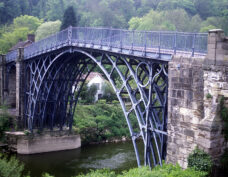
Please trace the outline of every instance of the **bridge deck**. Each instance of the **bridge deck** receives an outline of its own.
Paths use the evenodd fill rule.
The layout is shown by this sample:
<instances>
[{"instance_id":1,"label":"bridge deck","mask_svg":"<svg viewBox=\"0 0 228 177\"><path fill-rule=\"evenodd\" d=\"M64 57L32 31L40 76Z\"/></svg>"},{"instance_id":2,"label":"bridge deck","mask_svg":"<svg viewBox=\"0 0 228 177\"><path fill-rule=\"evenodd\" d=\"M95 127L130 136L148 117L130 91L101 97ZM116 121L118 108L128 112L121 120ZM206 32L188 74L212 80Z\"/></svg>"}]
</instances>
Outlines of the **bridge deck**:
<instances>
[{"instance_id":1,"label":"bridge deck","mask_svg":"<svg viewBox=\"0 0 228 177\"><path fill-rule=\"evenodd\" d=\"M193 33L171 32L140 31L134 31L115 29L97 28L70 27L58 33L36 42L32 44L24 49L24 55L25 59L29 59L36 56L59 49L63 47L70 46L74 46L84 48L102 50L107 51L140 57L150 58L157 59L166 60L170 60L173 54L193 56L202 57L207 53L207 33ZM17 57L17 50L7 53L6 57L6 61L9 62L15 61Z\"/></svg>"}]
</instances>

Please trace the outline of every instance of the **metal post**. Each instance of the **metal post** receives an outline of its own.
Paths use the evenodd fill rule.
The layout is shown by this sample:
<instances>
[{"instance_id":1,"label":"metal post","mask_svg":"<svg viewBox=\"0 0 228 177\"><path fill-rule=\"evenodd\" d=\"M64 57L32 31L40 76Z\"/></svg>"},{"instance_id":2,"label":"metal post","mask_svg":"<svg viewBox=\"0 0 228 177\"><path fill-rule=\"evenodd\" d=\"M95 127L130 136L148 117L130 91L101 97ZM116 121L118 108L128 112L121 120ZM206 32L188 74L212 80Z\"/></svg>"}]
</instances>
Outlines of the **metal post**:
<instances>
[{"instance_id":1,"label":"metal post","mask_svg":"<svg viewBox=\"0 0 228 177\"><path fill-rule=\"evenodd\" d=\"M133 54L134 43L134 39L135 35L135 33L134 35L135 31L132 31L132 41L130 54Z\"/></svg>"},{"instance_id":2,"label":"metal post","mask_svg":"<svg viewBox=\"0 0 228 177\"><path fill-rule=\"evenodd\" d=\"M175 33L174 40L174 54L176 54L177 41L177 33Z\"/></svg>"},{"instance_id":3,"label":"metal post","mask_svg":"<svg viewBox=\"0 0 228 177\"><path fill-rule=\"evenodd\" d=\"M112 50L112 29L108 29L110 30L109 33L110 40L109 41L109 50Z\"/></svg>"},{"instance_id":4,"label":"metal post","mask_svg":"<svg viewBox=\"0 0 228 177\"><path fill-rule=\"evenodd\" d=\"M72 44L72 26L69 26L68 29L68 45L71 46Z\"/></svg>"},{"instance_id":5,"label":"metal post","mask_svg":"<svg viewBox=\"0 0 228 177\"><path fill-rule=\"evenodd\" d=\"M159 32L159 47L158 45L159 52L159 56L160 58L160 54L161 42L161 32Z\"/></svg>"},{"instance_id":6,"label":"metal post","mask_svg":"<svg viewBox=\"0 0 228 177\"><path fill-rule=\"evenodd\" d=\"M101 29L101 36L100 45L100 49L102 49L103 37L103 30L105 29Z\"/></svg>"},{"instance_id":7,"label":"metal post","mask_svg":"<svg viewBox=\"0 0 228 177\"><path fill-rule=\"evenodd\" d=\"M146 37L147 32L144 32L144 41L145 39L144 48L143 56L146 56L147 42L147 35Z\"/></svg>"},{"instance_id":8,"label":"metal post","mask_svg":"<svg viewBox=\"0 0 228 177\"><path fill-rule=\"evenodd\" d=\"M192 57L194 57L195 47L196 34L194 34L192 44Z\"/></svg>"},{"instance_id":9,"label":"metal post","mask_svg":"<svg viewBox=\"0 0 228 177\"><path fill-rule=\"evenodd\" d=\"M87 28L83 29L85 30L84 35L84 46L86 44L86 40L87 32Z\"/></svg>"},{"instance_id":10,"label":"metal post","mask_svg":"<svg viewBox=\"0 0 228 177\"><path fill-rule=\"evenodd\" d=\"M122 30L120 30L120 52L122 52L122 44L123 46L122 41Z\"/></svg>"}]
</instances>

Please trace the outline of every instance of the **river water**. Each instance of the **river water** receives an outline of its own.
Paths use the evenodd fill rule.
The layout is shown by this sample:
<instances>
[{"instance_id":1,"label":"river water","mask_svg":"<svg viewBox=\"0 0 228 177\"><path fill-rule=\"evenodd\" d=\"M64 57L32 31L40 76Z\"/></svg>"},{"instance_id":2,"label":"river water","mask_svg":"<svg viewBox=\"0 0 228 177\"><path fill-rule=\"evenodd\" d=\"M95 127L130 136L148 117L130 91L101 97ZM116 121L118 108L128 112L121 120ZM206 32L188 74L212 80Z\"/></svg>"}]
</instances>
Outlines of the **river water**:
<instances>
[{"instance_id":1,"label":"river water","mask_svg":"<svg viewBox=\"0 0 228 177\"><path fill-rule=\"evenodd\" d=\"M17 155L19 160L24 163L25 167L25 173L30 172L31 177L38 177L42 176L42 173L46 172L56 177L69 177L77 175L81 173L88 173L92 169L98 169L107 168L115 171L119 173L124 170L127 170L131 168L137 167L137 163L136 160L133 146L131 141L127 142L123 142L102 144L88 145L75 150L72 150L56 152L47 153L32 155ZM142 143L139 143L139 149L143 154L143 147Z\"/></svg>"}]
</instances>

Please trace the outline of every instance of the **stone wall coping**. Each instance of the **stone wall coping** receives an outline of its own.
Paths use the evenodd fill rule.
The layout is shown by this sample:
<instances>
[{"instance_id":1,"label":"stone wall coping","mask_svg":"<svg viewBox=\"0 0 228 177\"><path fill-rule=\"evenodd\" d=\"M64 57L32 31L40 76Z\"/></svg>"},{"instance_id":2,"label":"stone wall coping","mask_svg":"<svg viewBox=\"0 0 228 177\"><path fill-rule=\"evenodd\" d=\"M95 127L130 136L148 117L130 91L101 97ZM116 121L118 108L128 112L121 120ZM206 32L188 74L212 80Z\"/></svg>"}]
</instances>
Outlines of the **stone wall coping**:
<instances>
[{"instance_id":1,"label":"stone wall coping","mask_svg":"<svg viewBox=\"0 0 228 177\"><path fill-rule=\"evenodd\" d=\"M208 33L216 33L225 32L221 29L211 29L213 30L209 30Z\"/></svg>"}]
</instances>

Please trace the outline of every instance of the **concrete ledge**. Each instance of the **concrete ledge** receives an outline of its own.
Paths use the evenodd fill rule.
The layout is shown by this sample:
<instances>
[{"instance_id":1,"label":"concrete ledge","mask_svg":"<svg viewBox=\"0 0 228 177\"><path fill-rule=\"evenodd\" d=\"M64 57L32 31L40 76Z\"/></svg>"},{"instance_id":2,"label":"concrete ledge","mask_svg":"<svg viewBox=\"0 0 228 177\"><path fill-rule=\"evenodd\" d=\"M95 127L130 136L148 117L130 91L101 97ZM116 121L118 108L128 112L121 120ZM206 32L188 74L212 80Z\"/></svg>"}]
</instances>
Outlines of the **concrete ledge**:
<instances>
[{"instance_id":1,"label":"concrete ledge","mask_svg":"<svg viewBox=\"0 0 228 177\"><path fill-rule=\"evenodd\" d=\"M48 152L57 151L68 150L75 149L81 147L81 142L80 135L76 134L69 134L69 131L61 131L53 132L47 131L49 132L43 132L42 134L26 135L22 132L6 132L9 150L15 151L19 154L32 154Z\"/></svg>"}]
</instances>

